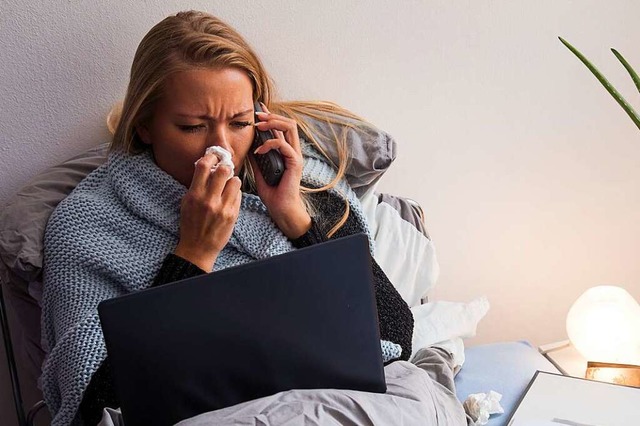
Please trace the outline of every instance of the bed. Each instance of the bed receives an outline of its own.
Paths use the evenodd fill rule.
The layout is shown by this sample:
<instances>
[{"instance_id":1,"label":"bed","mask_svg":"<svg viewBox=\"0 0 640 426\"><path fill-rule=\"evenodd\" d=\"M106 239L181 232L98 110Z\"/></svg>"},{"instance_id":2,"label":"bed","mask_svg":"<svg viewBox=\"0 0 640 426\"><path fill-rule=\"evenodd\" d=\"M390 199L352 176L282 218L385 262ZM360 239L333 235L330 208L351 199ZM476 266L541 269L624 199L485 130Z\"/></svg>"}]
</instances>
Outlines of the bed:
<instances>
[{"instance_id":1,"label":"bed","mask_svg":"<svg viewBox=\"0 0 640 426\"><path fill-rule=\"evenodd\" d=\"M481 299L467 303L427 301L426 296L437 279L438 269L434 248L425 226L424 213L418 204L409 199L376 192L376 183L395 158L396 144L391 136L367 124L364 131L358 132L351 128L345 128L349 144L353 149L354 157L347 172L347 179L360 198L370 221L377 248L376 259L414 312L416 326L414 349L435 344L453 353L457 366L455 380L457 398L462 402L471 394L493 390L501 394L504 413L492 416L488 424L492 426L503 425L536 370L558 371L526 341L500 343L464 348L462 340L475 334L475 327L488 308L488 301ZM48 418L37 383L45 351L40 342L40 314L42 255L42 239L47 220L52 210L87 174L105 161L106 144L88 150L73 158L41 173L19 191L0 212L0 277L2 293L1 318L17 416L20 424L46 424ZM323 122L317 122L314 126L321 138L333 132ZM8 320L5 300L11 314Z\"/></svg>"}]
</instances>

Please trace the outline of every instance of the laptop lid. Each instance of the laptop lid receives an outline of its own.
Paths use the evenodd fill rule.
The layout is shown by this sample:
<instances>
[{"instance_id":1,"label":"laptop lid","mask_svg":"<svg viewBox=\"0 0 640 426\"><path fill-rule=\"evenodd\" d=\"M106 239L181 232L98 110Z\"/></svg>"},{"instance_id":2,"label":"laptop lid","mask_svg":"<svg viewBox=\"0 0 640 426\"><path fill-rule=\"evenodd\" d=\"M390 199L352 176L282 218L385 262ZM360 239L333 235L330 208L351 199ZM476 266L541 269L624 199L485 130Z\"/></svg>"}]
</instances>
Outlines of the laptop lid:
<instances>
[{"instance_id":1,"label":"laptop lid","mask_svg":"<svg viewBox=\"0 0 640 426\"><path fill-rule=\"evenodd\" d=\"M125 425L145 424L166 425L206 412L291 389L327 388L385 392L386 388L380 344L371 261L367 237L362 233L293 251L285 254L169 284L101 302L98 309Z\"/></svg>"}]
</instances>

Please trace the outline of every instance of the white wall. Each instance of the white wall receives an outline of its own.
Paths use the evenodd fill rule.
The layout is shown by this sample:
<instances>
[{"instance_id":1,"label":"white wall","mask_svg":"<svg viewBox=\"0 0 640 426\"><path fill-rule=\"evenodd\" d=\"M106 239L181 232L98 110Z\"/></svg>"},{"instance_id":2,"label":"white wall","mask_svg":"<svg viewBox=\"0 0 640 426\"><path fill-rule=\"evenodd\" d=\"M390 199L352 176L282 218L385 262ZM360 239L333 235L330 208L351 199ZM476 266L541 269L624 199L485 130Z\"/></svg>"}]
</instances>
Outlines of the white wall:
<instances>
[{"instance_id":1,"label":"white wall","mask_svg":"<svg viewBox=\"0 0 640 426\"><path fill-rule=\"evenodd\" d=\"M464 1L460 0L350 1L186 1L104 2L2 0L0 16L0 205L39 171L107 138L103 120L112 103L123 96L133 53L141 37L161 18L180 9L195 8L211 11L235 26L258 49L285 98L334 100L353 110L393 134L399 143L399 158L380 184L383 190L413 197L425 207L431 232L437 244L442 272L435 298L460 301L486 294L493 306L472 343L525 338L537 344L564 338L564 318L572 301L586 288L602 283L619 283L640 299L640 263L634 258L640 246L640 132L591 75L556 38L562 35L588 55L636 107L639 94L607 48L616 46L639 70L640 3L633 1Z\"/></svg>"}]
</instances>

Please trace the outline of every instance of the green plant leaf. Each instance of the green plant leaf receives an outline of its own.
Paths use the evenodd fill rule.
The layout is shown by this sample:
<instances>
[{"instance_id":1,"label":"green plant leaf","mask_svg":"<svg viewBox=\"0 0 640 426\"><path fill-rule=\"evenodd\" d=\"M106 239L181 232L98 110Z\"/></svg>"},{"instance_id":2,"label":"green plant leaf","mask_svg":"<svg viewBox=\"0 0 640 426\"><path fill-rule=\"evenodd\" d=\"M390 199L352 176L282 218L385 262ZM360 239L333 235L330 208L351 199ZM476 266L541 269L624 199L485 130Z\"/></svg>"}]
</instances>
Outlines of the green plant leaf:
<instances>
[{"instance_id":1,"label":"green plant leaf","mask_svg":"<svg viewBox=\"0 0 640 426\"><path fill-rule=\"evenodd\" d=\"M622 64L630 75L635 85L639 92L640 92L640 78L633 68L631 66L625 59L616 49L612 48L611 50L613 53Z\"/></svg>"},{"instance_id":2,"label":"green plant leaf","mask_svg":"<svg viewBox=\"0 0 640 426\"><path fill-rule=\"evenodd\" d=\"M560 41L584 63L584 64L600 82L616 101L630 117L636 126L640 129L640 117L631 106L624 98L611 84L604 76L594 65L590 63L588 59L574 47L561 37L559 37Z\"/></svg>"}]
</instances>

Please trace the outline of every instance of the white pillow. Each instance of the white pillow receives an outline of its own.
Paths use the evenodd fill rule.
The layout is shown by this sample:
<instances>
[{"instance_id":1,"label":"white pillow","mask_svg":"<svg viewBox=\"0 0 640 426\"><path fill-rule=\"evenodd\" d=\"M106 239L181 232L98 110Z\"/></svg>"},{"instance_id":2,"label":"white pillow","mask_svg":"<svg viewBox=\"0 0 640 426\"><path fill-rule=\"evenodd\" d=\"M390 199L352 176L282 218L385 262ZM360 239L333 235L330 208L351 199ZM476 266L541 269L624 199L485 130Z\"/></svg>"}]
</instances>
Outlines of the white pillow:
<instances>
[{"instance_id":1,"label":"white pillow","mask_svg":"<svg viewBox=\"0 0 640 426\"><path fill-rule=\"evenodd\" d=\"M410 223L403 219L395 208L385 203L378 203L378 195L373 187L365 193L360 199L374 239L375 250L374 257L391 282L410 307L420 305L422 298L428 293L435 283L439 274L439 266L437 262L435 248L431 240L426 237Z\"/></svg>"},{"instance_id":2,"label":"white pillow","mask_svg":"<svg viewBox=\"0 0 640 426\"><path fill-rule=\"evenodd\" d=\"M484 296L467 303L440 301L427 303L411 308L414 319L414 329L412 343L412 357L421 348L432 346L442 347L452 353L456 365L462 365L464 361L464 347L462 343L462 339L475 336L478 323L486 314L490 307L488 300Z\"/></svg>"}]
</instances>

